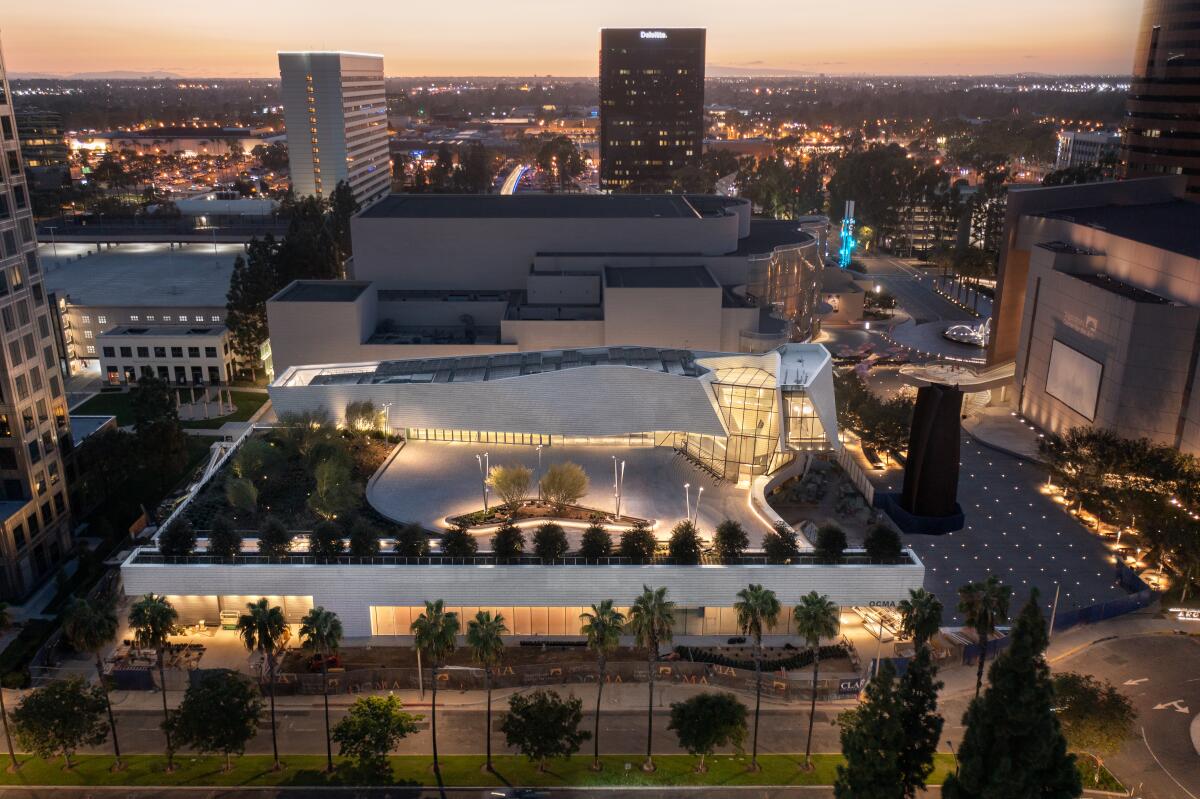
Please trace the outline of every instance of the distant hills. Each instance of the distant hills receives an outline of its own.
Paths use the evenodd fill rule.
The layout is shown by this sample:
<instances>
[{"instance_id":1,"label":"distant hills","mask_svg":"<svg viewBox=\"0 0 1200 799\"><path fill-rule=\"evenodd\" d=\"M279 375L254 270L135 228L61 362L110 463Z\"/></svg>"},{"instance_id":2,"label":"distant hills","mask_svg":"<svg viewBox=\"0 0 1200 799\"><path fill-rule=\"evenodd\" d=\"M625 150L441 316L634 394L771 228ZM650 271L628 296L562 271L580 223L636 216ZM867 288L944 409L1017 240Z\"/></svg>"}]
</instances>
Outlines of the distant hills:
<instances>
[{"instance_id":1,"label":"distant hills","mask_svg":"<svg viewBox=\"0 0 1200 799\"><path fill-rule=\"evenodd\" d=\"M10 78L25 79L93 80L170 80L183 79L187 77L174 72L157 70L147 71L124 70L114 71L81 72L71 73L24 73L18 72L10 73Z\"/></svg>"}]
</instances>

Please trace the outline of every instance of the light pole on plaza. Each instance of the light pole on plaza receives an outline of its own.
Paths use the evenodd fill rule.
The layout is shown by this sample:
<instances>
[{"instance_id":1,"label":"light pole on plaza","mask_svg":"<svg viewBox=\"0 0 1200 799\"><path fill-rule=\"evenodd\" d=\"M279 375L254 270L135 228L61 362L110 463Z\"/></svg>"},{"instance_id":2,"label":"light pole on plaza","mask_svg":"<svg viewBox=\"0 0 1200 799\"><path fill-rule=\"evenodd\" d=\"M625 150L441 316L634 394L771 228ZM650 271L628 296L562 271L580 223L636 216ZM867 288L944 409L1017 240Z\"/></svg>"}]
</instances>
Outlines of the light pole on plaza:
<instances>
[{"instance_id":1,"label":"light pole on plaza","mask_svg":"<svg viewBox=\"0 0 1200 799\"><path fill-rule=\"evenodd\" d=\"M698 489L697 500L695 504L695 509L694 513L693 524L697 524L698 520L700 501L704 488L703 486L699 486Z\"/></svg>"},{"instance_id":2,"label":"light pole on plaza","mask_svg":"<svg viewBox=\"0 0 1200 799\"><path fill-rule=\"evenodd\" d=\"M690 496L690 483L685 483L684 486L685 492L685 496L686 518L690 521L691 517Z\"/></svg>"},{"instance_id":3,"label":"light pole on plaza","mask_svg":"<svg viewBox=\"0 0 1200 799\"><path fill-rule=\"evenodd\" d=\"M486 481L491 461L487 461L489 454L485 452L481 455L477 454L476 457L479 467L481 476L481 490L485 514L488 510L488 494Z\"/></svg>"},{"instance_id":4,"label":"light pole on plaza","mask_svg":"<svg viewBox=\"0 0 1200 799\"><path fill-rule=\"evenodd\" d=\"M537 472L538 494L538 499L540 503L543 499L543 495L541 483L542 471L542 453L543 445L539 443L536 447L538 462Z\"/></svg>"},{"instance_id":5,"label":"light pole on plaza","mask_svg":"<svg viewBox=\"0 0 1200 799\"><path fill-rule=\"evenodd\" d=\"M621 514L621 502L623 490L623 482L625 466L625 460L620 460L620 467L618 473L618 462L616 456L612 456L614 471L615 518L619 521Z\"/></svg>"}]
</instances>

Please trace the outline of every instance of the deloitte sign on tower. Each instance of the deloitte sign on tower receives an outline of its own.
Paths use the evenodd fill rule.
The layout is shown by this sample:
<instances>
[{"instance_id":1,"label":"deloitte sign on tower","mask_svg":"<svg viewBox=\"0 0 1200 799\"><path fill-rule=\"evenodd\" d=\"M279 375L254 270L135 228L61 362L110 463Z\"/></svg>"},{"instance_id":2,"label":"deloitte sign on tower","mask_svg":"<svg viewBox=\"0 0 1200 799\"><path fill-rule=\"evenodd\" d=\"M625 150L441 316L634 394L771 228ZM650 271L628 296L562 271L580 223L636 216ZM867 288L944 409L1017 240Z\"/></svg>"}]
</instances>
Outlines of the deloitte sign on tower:
<instances>
[{"instance_id":1,"label":"deloitte sign on tower","mask_svg":"<svg viewBox=\"0 0 1200 799\"><path fill-rule=\"evenodd\" d=\"M640 39L667 39L668 37L667 33L663 31L640 31Z\"/></svg>"}]
</instances>

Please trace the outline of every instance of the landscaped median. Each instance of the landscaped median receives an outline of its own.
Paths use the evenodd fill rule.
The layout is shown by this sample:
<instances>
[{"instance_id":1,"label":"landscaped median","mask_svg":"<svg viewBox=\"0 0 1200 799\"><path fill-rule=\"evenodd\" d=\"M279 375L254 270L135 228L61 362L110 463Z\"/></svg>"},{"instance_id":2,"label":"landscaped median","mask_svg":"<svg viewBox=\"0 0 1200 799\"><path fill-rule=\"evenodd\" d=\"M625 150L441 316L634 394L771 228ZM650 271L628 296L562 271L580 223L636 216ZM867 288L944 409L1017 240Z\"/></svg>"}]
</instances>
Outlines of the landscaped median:
<instances>
[{"instance_id":1,"label":"landscaped median","mask_svg":"<svg viewBox=\"0 0 1200 799\"><path fill-rule=\"evenodd\" d=\"M832 754L814 754L812 771L803 770L803 755L760 755L761 772L748 771L749 755L715 755L706 759L708 770L703 775L695 771L697 758L686 755L657 755L654 759L657 769L650 774L641 770L642 756L603 756L604 769L598 773L590 770L591 757L581 756L551 762L544 773L539 773L535 764L520 756L494 756L495 773L483 772L483 756L441 756L442 783L448 787L681 786L725 785L736 786L786 786L832 785L843 756ZM234 758L232 771L223 771L224 759L216 756L176 756L176 771L165 773L162 756L142 755L124 756L125 769L113 773L111 756L78 755L73 770L63 770L61 760L50 762L22 757L22 768L14 774L0 769L0 786L276 786L365 785L362 775L354 771L348 762L340 762L334 775L324 774L324 755L282 757L285 769L273 772L271 757L262 754ZM392 756L393 782L399 785L437 785L429 757L422 756ZM1080 764L1085 790L1123 791L1120 783L1105 769L1100 785L1093 784L1094 768L1089 761ZM955 766L950 754L938 754L928 784L939 786Z\"/></svg>"},{"instance_id":2,"label":"landscaped median","mask_svg":"<svg viewBox=\"0 0 1200 799\"><path fill-rule=\"evenodd\" d=\"M705 759L709 770L702 775L694 770L698 759L687 755L655 755L656 770L650 774L641 770L642 756L603 756L604 768L600 773L590 770L591 757L581 756L549 762L546 772L539 773L535 764L520 756L494 756L495 773L482 771L483 756L444 756L440 757L442 784L451 787L529 786L533 787L596 786L762 785L832 785L842 755L813 754L813 771L804 771L802 755L759 755L760 772L748 771L749 754L743 756L717 755ZM138 755L124 757L126 769L112 773L113 757L80 755L72 759L77 765L70 771L62 770L62 761L25 760L16 774L0 770L0 785L57 786L296 786L364 784L364 779L346 763L341 763L333 776L324 774L324 755L283 757L284 769L275 773L270 756L252 755L234 759L231 772L223 772L224 759L216 756L192 757L176 756L176 771L165 773L162 756ZM437 785L429 757L422 756L392 756L393 782L399 785ZM930 784L939 784L953 768L953 757L944 753L937 758Z\"/></svg>"}]
</instances>

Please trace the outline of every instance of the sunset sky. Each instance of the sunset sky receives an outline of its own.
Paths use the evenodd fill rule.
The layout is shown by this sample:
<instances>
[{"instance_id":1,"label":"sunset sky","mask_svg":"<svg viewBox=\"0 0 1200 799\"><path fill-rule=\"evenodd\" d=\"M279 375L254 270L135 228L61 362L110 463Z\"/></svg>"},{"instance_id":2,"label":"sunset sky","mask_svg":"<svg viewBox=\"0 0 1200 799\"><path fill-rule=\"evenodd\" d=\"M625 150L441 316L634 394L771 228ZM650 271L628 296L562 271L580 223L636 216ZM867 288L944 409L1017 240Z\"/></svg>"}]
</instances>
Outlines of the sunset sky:
<instances>
[{"instance_id":1,"label":"sunset sky","mask_svg":"<svg viewBox=\"0 0 1200 799\"><path fill-rule=\"evenodd\" d=\"M709 64L744 69L786 69L837 74L1127 73L1130 67L1141 0L848 0L749 0L460 0L445 4L382 0L251 0L121 5L90 0L63 0L51 5L27 2L5 3L1 33L9 71L20 74L163 70L190 76L221 77L277 76L276 50L341 49L383 53L388 75L595 75L599 27L707 27Z\"/></svg>"}]
</instances>

